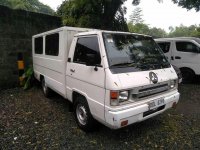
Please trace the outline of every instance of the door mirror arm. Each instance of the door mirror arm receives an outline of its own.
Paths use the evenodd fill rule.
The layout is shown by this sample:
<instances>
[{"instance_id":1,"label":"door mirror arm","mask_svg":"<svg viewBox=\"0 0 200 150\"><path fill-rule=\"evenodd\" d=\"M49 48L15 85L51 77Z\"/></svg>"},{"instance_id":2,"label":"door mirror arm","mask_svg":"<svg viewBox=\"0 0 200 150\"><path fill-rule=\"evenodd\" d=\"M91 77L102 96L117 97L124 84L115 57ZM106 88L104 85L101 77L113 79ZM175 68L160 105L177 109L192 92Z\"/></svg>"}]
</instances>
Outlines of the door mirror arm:
<instances>
[{"instance_id":1,"label":"door mirror arm","mask_svg":"<svg viewBox=\"0 0 200 150\"><path fill-rule=\"evenodd\" d=\"M94 69L96 71L98 71L98 67L96 65Z\"/></svg>"}]
</instances>

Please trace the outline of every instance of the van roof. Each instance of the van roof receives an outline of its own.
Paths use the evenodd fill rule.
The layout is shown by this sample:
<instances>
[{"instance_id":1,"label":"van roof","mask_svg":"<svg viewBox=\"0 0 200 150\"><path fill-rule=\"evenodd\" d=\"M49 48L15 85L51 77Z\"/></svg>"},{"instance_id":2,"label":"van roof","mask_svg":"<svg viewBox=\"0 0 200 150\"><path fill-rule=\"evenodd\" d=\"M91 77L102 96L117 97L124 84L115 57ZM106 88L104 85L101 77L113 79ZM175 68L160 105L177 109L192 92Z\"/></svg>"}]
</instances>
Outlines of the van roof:
<instances>
[{"instance_id":1,"label":"van roof","mask_svg":"<svg viewBox=\"0 0 200 150\"><path fill-rule=\"evenodd\" d=\"M139 35L148 37L152 37L151 36L142 34L127 32L115 31L99 30L92 30L94 31L90 31L78 33L74 36L84 35L83 36L87 34L91 34L106 33L113 33L116 34L114 33L119 34L126 34L135 35Z\"/></svg>"},{"instance_id":2,"label":"van roof","mask_svg":"<svg viewBox=\"0 0 200 150\"><path fill-rule=\"evenodd\" d=\"M191 40L195 41L200 44L200 38L194 37L175 37L173 38L158 38L154 40L157 41L163 41L176 40Z\"/></svg>"},{"instance_id":3,"label":"van roof","mask_svg":"<svg viewBox=\"0 0 200 150\"><path fill-rule=\"evenodd\" d=\"M134 33L127 32L117 31L111 31L96 29L83 28L73 27L63 26L65 27L62 27L52 30L38 34L34 35L33 38L41 36L50 34L58 32L65 30L72 30L81 31L83 32L79 33L79 35L84 34L90 34L94 33L92 34L99 32L114 33L128 34L139 35L150 37L152 36L142 34Z\"/></svg>"},{"instance_id":4,"label":"van roof","mask_svg":"<svg viewBox=\"0 0 200 150\"><path fill-rule=\"evenodd\" d=\"M61 27L56 29L51 30L41 33L35 35L32 37L36 37L50 34L58 32L65 30L71 30L82 31L84 31L82 32L87 31L85 32L95 30L93 29L83 28L73 27L63 26L65 27Z\"/></svg>"}]
</instances>

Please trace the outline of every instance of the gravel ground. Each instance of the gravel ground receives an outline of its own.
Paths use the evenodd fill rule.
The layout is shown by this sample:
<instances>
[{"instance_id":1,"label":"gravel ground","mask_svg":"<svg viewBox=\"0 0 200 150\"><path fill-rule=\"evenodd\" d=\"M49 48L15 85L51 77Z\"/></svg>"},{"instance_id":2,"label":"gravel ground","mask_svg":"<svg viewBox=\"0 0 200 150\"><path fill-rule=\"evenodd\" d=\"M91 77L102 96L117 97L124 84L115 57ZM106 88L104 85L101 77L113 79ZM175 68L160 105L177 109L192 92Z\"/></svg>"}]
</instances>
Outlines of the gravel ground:
<instances>
[{"instance_id":1,"label":"gravel ground","mask_svg":"<svg viewBox=\"0 0 200 150\"><path fill-rule=\"evenodd\" d=\"M0 93L0 149L74 149L109 149L170 149L200 149L200 85L194 85L188 84L186 85L181 85L180 88L181 98L179 104L175 110L173 109L169 110L162 114L155 117L119 130L112 130L102 125L93 133L86 133L79 129L74 121L73 114L68 111L68 104L66 100L55 93L51 99L44 98L40 88L35 87L27 91L24 91L19 88L2 91Z\"/></svg>"}]
</instances>

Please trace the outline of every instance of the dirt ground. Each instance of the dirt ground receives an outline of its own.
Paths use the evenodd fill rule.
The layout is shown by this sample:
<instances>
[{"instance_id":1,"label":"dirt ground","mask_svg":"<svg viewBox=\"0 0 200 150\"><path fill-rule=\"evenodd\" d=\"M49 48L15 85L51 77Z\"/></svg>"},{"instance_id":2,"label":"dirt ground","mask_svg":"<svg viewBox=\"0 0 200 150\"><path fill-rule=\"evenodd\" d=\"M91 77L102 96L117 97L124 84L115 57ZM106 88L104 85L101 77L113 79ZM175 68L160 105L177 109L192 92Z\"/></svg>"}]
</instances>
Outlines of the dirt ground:
<instances>
[{"instance_id":1,"label":"dirt ground","mask_svg":"<svg viewBox=\"0 0 200 150\"><path fill-rule=\"evenodd\" d=\"M86 133L79 129L74 121L73 114L68 110L69 106L66 100L55 93L50 100L44 97L39 87L35 87L24 92L21 88L6 90L0 92L0 149L58 149L88 149L86 150L95 149L121 149L188 149L200 149L200 84L186 84L179 87L179 92L182 94L177 108L166 111L166 112L155 117L119 130L112 130L102 125L94 132L90 133Z\"/></svg>"}]
</instances>

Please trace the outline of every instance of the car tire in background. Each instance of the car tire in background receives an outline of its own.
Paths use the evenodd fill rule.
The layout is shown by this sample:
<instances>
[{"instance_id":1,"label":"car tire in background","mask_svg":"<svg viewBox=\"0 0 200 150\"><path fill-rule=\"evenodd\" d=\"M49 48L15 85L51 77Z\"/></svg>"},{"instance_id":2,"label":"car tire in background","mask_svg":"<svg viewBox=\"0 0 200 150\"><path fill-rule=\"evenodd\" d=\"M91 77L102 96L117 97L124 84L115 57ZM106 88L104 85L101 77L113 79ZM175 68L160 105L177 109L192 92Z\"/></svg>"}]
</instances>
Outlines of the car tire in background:
<instances>
[{"instance_id":1,"label":"car tire in background","mask_svg":"<svg viewBox=\"0 0 200 150\"><path fill-rule=\"evenodd\" d=\"M194 81L195 75L194 71L188 68L182 68L180 69L181 71L184 84L185 83L190 83Z\"/></svg>"}]
</instances>

